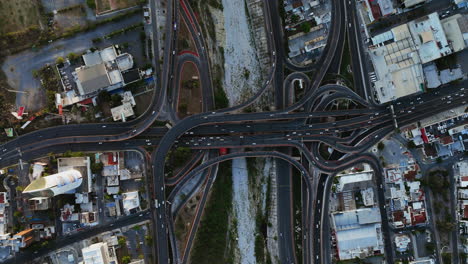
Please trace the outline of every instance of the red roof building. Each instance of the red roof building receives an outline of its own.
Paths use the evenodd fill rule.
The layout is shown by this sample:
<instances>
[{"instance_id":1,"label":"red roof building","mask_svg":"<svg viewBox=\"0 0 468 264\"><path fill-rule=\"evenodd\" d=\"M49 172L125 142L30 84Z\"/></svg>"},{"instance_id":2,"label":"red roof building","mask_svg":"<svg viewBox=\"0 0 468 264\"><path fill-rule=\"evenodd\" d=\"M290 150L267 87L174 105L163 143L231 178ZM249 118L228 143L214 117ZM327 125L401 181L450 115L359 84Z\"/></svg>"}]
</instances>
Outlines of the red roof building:
<instances>
[{"instance_id":1,"label":"red roof building","mask_svg":"<svg viewBox=\"0 0 468 264\"><path fill-rule=\"evenodd\" d=\"M373 16L376 20L380 18L382 15L379 4L377 0L368 0L371 10Z\"/></svg>"},{"instance_id":2,"label":"red roof building","mask_svg":"<svg viewBox=\"0 0 468 264\"><path fill-rule=\"evenodd\" d=\"M439 142L444 145L448 145L454 143L452 136L445 136L440 138L439 137Z\"/></svg>"},{"instance_id":3,"label":"red roof building","mask_svg":"<svg viewBox=\"0 0 468 264\"><path fill-rule=\"evenodd\" d=\"M421 135L423 142L427 144L428 142L429 144L429 140L427 136L425 128L421 128L420 131L421 131Z\"/></svg>"},{"instance_id":4,"label":"red roof building","mask_svg":"<svg viewBox=\"0 0 468 264\"><path fill-rule=\"evenodd\" d=\"M463 212L463 217L464 219L468 219L468 205L464 205Z\"/></svg>"},{"instance_id":5,"label":"red roof building","mask_svg":"<svg viewBox=\"0 0 468 264\"><path fill-rule=\"evenodd\" d=\"M426 212L424 211L420 211L422 212L417 213L413 211L411 212L412 218L412 224L414 225L421 224L426 222Z\"/></svg>"}]
</instances>

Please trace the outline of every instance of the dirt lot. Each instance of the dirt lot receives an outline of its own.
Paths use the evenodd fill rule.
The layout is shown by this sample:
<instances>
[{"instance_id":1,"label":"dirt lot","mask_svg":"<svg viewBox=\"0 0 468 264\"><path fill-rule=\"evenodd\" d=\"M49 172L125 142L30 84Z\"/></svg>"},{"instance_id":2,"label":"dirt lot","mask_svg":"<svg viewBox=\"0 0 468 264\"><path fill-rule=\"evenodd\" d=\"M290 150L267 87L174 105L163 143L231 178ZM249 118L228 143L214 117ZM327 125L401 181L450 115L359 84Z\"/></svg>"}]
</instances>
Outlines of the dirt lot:
<instances>
[{"instance_id":1,"label":"dirt lot","mask_svg":"<svg viewBox=\"0 0 468 264\"><path fill-rule=\"evenodd\" d=\"M5 34L11 32L21 31L31 26L39 26L39 21L41 17L39 12L40 2L37 0L0 0L0 34Z\"/></svg>"},{"instance_id":2,"label":"dirt lot","mask_svg":"<svg viewBox=\"0 0 468 264\"><path fill-rule=\"evenodd\" d=\"M199 75L198 71L196 67L193 63L186 63L183 65L179 87L178 108L178 112L180 117L182 118L188 115L201 112L202 108L201 100L202 100L200 83L199 79ZM197 79L192 79L195 75Z\"/></svg>"},{"instance_id":3,"label":"dirt lot","mask_svg":"<svg viewBox=\"0 0 468 264\"><path fill-rule=\"evenodd\" d=\"M84 7L78 7L77 5L77 7L70 10L63 11L59 12L55 15L54 22L55 20L54 28L55 34L58 35L62 34L68 29L74 27L81 27L86 26L87 21L86 18L86 13Z\"/></svg>"},{"instance_id":4,"label":"dirt lot","mask_svg":"<svg viewBox=\"0 0 468 264\"><path fill-rule=\"evenodd\" d=\"M123 9L137 5L140 1L138 0L95 0L96 2L96 10L97 14L100 14L120 9Z\"/></svg>"}]
</instances>

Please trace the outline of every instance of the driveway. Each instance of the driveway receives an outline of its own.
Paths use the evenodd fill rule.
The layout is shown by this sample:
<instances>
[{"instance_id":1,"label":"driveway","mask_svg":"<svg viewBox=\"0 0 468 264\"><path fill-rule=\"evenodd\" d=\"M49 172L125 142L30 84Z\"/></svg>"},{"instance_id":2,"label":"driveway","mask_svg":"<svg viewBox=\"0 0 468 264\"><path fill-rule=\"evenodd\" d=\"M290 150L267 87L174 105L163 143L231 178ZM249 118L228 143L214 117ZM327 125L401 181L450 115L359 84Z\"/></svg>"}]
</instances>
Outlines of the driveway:
<instances>
[{"instance_id":1,"label":"driveway","mask_svg":"<svg viewBox=\"0 0 468 264\"><path fill-rule=\"evenodd\" d=\"M32 71L39 69L49 63L54 63L55 59L60 56L64 57L71 52L79 54L94 46L91 39L101 37L113 31L138 23L142 22L142 14L137 14L115 23L110 23L99 27L95 30L79 34L71 38L61 39L39 49L37 52L29 50L7 57L2 65L2 69L6 74L9 85L16 90L28 92L27 94L18 93L16 99L16 106L25 106L28 111L37 111L45 105L45 100L38 100L38 98L44 98L44 90L40 88L40 81L32 76Z\"/></svg>"}]
</instances>

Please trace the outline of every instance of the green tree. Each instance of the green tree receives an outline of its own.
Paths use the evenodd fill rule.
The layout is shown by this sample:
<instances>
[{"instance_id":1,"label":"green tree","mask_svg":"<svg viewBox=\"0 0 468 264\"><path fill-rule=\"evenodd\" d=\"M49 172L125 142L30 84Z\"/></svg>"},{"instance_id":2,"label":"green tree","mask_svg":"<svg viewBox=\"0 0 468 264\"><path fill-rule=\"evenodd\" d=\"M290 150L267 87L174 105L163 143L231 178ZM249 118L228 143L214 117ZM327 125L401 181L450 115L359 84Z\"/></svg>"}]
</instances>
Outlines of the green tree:
<instances>
[{"instance_id":1,"label":"green tree","mask_svg":"<svg viewBox=\"0 0 468 264\"><path fill-rule=\"evenodd\" d=\"M75 53L71 52L67 55L67 57L70 61L75 62L79 57L80 56Z\"/></svg>"},{"instance_id":2,"label":"green tree","mask_svg":"<svg viewBox=\"0 0 468 264\"><path fill-rule=\"evenodd\" d=\"M145 236L145 241L148 246L151 246L153 242L152 237L148 235Z\"/></svg>"},{"instance_id":3,"label":"green tree","mask_svg":"<svg viewBox=\"0 0 468 264\"><path fill-rule=\"evenodd\" d=\"M436 160L436 162L440 164L441 163L443 162L443 159L440 157L439 156Z\"/></svg>"},{"instance_id":4,"label":"green tree","mask_svg":"<svg viewBox=\"0 0 468 264\"><path fill-rule=\"evenodd\" d=\"M383 142L379 142L377 146L378 150L382 151L385 147L385 144Z\"/></svg>"},{"instance_id":5,"label":"green tree","mask_svg":"<svg viewBox=\"0 0 468 264\"><path fill-rule=\"evenodd\" d=\"M122 262L123 264L127 264L131 262L131 257L129 256L123 256L122 258Z\"/></svg>"},{"instance_id":6,"label":"green tree","mask_svg":"<svg viewBox=\"0 0 468 264\"><path fill-rule=\"evenodd\" d=\"M442 259L444 264L448 264L452 263L451 259L452 259L451 253L449 253L445 252L447 253L442 253Z\"/></svg>"},{"instance_id":7,"label":"green tree","mask_svg":"<svg viewBox=\"0 0 468 264\"><path fill-rule=\"evenodd\" d=\"M111 97L111 103L113 107L117 106L121 104L122 98L120 95L121 94L113 94Z\"/></svg>"},{"instance_id":8,"label":"green tree","mask_svg":"<svg viewBox=\"0 0 468 264\"><path fill-rule=\"evenodd\" d=\"M310 32L311 28L311 25L307 22L303 23L300 26L300 30L304 32L305 33L306 33Z\"/></svg>"},{"instance_id":9,"label":"green tree","mask_svg":"<svg viewBox=\"0 0 468 264\"><path fill-rule=\"evenodd\" d=\"M173 155L174 161L174 166L177 167L181 166L186 161L190 158L192 153L190 148L184 147L179 147L174 151Z\"/></svg>"},{"instance_id":10,"label":"green tree","mask_svg":"<svg viewBox=\"0 0 468 264\"><path fill-rule=\"evenodd\" d=\"M65 61L63 57L59 56L56 60L56 64L61 65L62 65Z\"/></svg>"},{"instance_id":11,"label":"green tree","mask_svg":"<svg viewBox=\"0 0 468 264\"><path fill-rule=\"evenodd\" d=\"M104 91L99 92L98 96L98 100L101 102L109 102L111 99L111 97L110 93L106 90L102 90Z\"/></svg>"},{"instance_id":12,"label":"green tree","mask_svg":"<svg viewBox=\"0 0 468 264\"><path fill-rule=\"evenodd\" d=\"M118 239L118 245L122 247L126 245L126 238L122 236L121 235Z\"/></svg>"},{"instance_id":13,"label":"green tree","mask_svg":"<svg viewBox=\"0 0 468 264\"><path fill-rule=\"evenodd\" d=\"M425 247L427 251L431 253L435 251L435 247L436 248L434 243L433 242L429 242L425 244Z\"/></svg>"},{"instance_id":14,"label":"green tree","mask_svg":"<svg viewBox=\"0 0 468 264\"><path fill-rule=\"evenodd\" d=\"M181 103L179 106L179 111L182 113L186 114L188 109L188 105L185 103Z\"/></svg>"},{"instance_id":15,"label":"green tree","mask_svg":"<svg viewBox=\"0 0 468 264\"><path fill-rule=\"evenodd\" d=\"M100 173L102 171L103 167L103 163L101 162L98 163L94 162L93 164L92 162L91 169L92 173Z\"/></svg>"},{"instance_id":16,"label":"green tree","mask_svg":"<svg viewBox=\"0 0 468 264\"><path fill-rule=\"evenodd\" d=\"M291 22L294 24L298 22L300 18L300 16L296 14L293 14L291 17Z\"/></svg>"},{"instance_id":17,"label":"green tree","mask_svg":"<svg viewBox=\"0 0 468 264\"><path fill-rule=\"evenodd\" d=\"M413 149L417 147L413 140L412 140L407 143L407 147L410 149Z\"/></svg>"},{"instance_id":18,"label":"green tree","mask_svg":"<svg viewBox=\"0 0 468 264\"><path fill-rule=\"evenodd\" d=\"M15 218L19 218L23 216L23 213L20 211L15 211L13 215L14 215Z\"/></svg>"},{"instance_id":19,"label":"green tree","mask_svg":"<svg viewBox=\"0 0 468 264\"><path fill-rule=\"evenodd\" d=\"M94 9L96 8L96 5L95 0L86 0L86 3L89 8Z\"/></svg>"}]
</instances>

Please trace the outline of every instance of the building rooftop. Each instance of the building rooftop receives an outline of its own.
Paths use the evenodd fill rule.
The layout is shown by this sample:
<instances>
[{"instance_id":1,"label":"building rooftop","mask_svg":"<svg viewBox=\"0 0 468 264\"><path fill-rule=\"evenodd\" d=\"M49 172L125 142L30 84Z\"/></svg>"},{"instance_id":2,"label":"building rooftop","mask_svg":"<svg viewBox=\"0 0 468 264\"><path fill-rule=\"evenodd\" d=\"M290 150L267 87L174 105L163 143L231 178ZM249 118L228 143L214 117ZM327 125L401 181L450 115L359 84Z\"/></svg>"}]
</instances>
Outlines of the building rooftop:
<instances>
[{"instance_id":1,"label":"building rooftop","mask_svg":"<svg viewBox=\"0 0 468 264\"><path fill-rule=\"evenodd\" d=\"M374 41L379 42L393 39L395 41L382 46L374 46L370 48L370 53L372 61L374 65L376 75L378 79L375 83L375 89L381 103L387 102L395 99L421 91L421 86L424 82L424 77L418 54L413 40L407 24L403 24L394 28L388 33L382 33L380 39Z\"/></svg>"},{"instance_id":2,"label":"building rooftop","mask_svg":"<svg viewBox=\"0 0 468 264\"><path fill-rule=\"evenodd\" d=\"M395 237L395 243L397 251L402 252L406 251L408 248L408 246L411 241L411 239L406 235L398 235L396 236Z\"/></svg>"},{"instance_id":3,"label":"building rooftop","mask_svg":"<svg viewBox=\"0 0 468 264\"><path fill-rule=\"evenodd\" d=\"M426 1L427 0L404 0L404 4L406 8L414 6L418 4L420 4Z\"/></svg>"},{"instance_id":4,"label":"building rooftop","mask_svg":"<svg viewBox=\"0 0 468 264\"><path fill-rule=\"evenodd\" d=\"M101 58L99 50L94 52L86 53L82 55L83 60L86 66L90 67L95 65L100 64L103 62Z\"/></svg>"},{"instance_id":5,"label":"building rooftop","mask_svg":"<svg viewBox=\"0 0 468 264\"><path fill-rule=\"evenodd\" d=\"M364 189L371 185L372 181L373 172L371 171L366 171L368 172L353 173L344 175L340 175L339 179L339 182L337 186L337 190L338 192L349 191L357 189Z\"/></svg>"},{"instance_id":6,"label":"building rooftop","mask_svg":"<svg viewBox=\"0 0 468 264\"><path fill-rule=\"evenodd\" d=\"M412 35L422 63L426 63L435 60L452 52L449 45L442 26L437 13L436 12L412 21L408 22L408 26Z\"/></svg>"},{"instance_id":7,"label":"building rooftop","mask_svg":"<svg viewBox=\"0 0 468 264\"><path fill-rule=\"evenodd\" d=\"M139 198L138 191L133 191L135 192L130 192L124 193L122 194L123 198L122 202L125 213L128 214L130 211L131 210L139 207L140 206L140 202Z\"/></svg>"},{"instance_id":8,"label":"building rooftop","mask_svg":"<svg viewBox=\"0 0 468 264\"><path fill-rule=\"evenodd\" d=\"M80 95L84 95L89 94L97 91L100 89L107 87L111 84L104 63L101 63L90 67L84 66L76 69L77 77L78 80L77 84Z\"/></svg>"},{"instance_id":9,"label":"building rooftop","mask_svg":"<svg viewBox=\"0 0 468 264\"><path fill-rule=\"evenodd\" d=\"M394 13L395 11L393 7L393 4L391 0L378 0L382 16L386 16Z\"/></svg>"},{"instance_id":10,"label":"building rooftop","mask_svg":"<svg viewBox=\"0 0 468 264\"><path fill-rule=\"evenodd\" d=\"M48 176L39 178L30 183L24 190L23 193L27 193L36 196L55 196L61 194L66 193L75 189L81 185L82 181L82 176L80 172L76 170L71 169L66 171L55 174Z\"/></svg>"},{"instance_id":11,"label":"building rooftop","mask_svg":"<svg viewBox=\"0 0 468 264\"><path fill-rule=\"evenodd\" d=\"M126 118L134 116L134 114L135 114L133 109L131 103L125 103L121 105L113 108L111 108L111 110L112 116L114 121L118 121L123 120L125 123Z\"/></svg>"},{"instance_id":12,"label":"building rooftop","mask_svg":"<svg viewBox=\"0 0 468 264\"><path fill-rule=\"evenodd\" d=\"M440 21L445 32L446 37L450 44L454 52L462 51L465 47L465 42L463 34L467 32L462 32L462 28L465 29L467 28L466 23L467 25L467 15L457 14L446 18ZM462 25L460 28L460 23Z\"/></svg>"},{"instance_id":13,"label":"building rooftop","mask_svg":"<svg viewBox=\"0 0 468 264\"><path fill-rule=\"evenodd\" d=\"M339 256L340 260L352 259L364 253L366 255L373 255L375 250L382 250L382 244L383 246L381 230L379 223L373 225L368 225L353 229L338 231L336 232L337 242L337 247L339 251Z\"/></svg>"},{"instance_id":14,"label":"building rooftop","mask_svg":"<svg viewBox=\"0 0 468 264\"><path fill-rule=\"evenodd\" d=\"M107 244L105 243L99 242L101 243L96 243L82 249L83 259L84 263L87 264L106 264L110 263L109 255L108 250L109 250Z\"/></svg>"},{"instance_id":15,"label":"building rooftop","mask_svg":"<svg viewBox=\"0 0 468 264\"><path fill-rule=\"evenodd\" d=\"M100 51L100 55L102 59L103 62L109 62L114 61L117 57L117 53L114 47L115 46L110 46Z\"/></svg>"},{"instance_id":16,"label":"building rooftop","mask_svg":"<svg viewBox=\"0 0 468 264\"><path fill-rule=\"evenodd\" d=\"M127 53L126 53L119 55L116 59L117 67L118 65L119 70L123 72L128 70L132 68L134 63L131 55Z\"/></svg>"}]
</instances>

